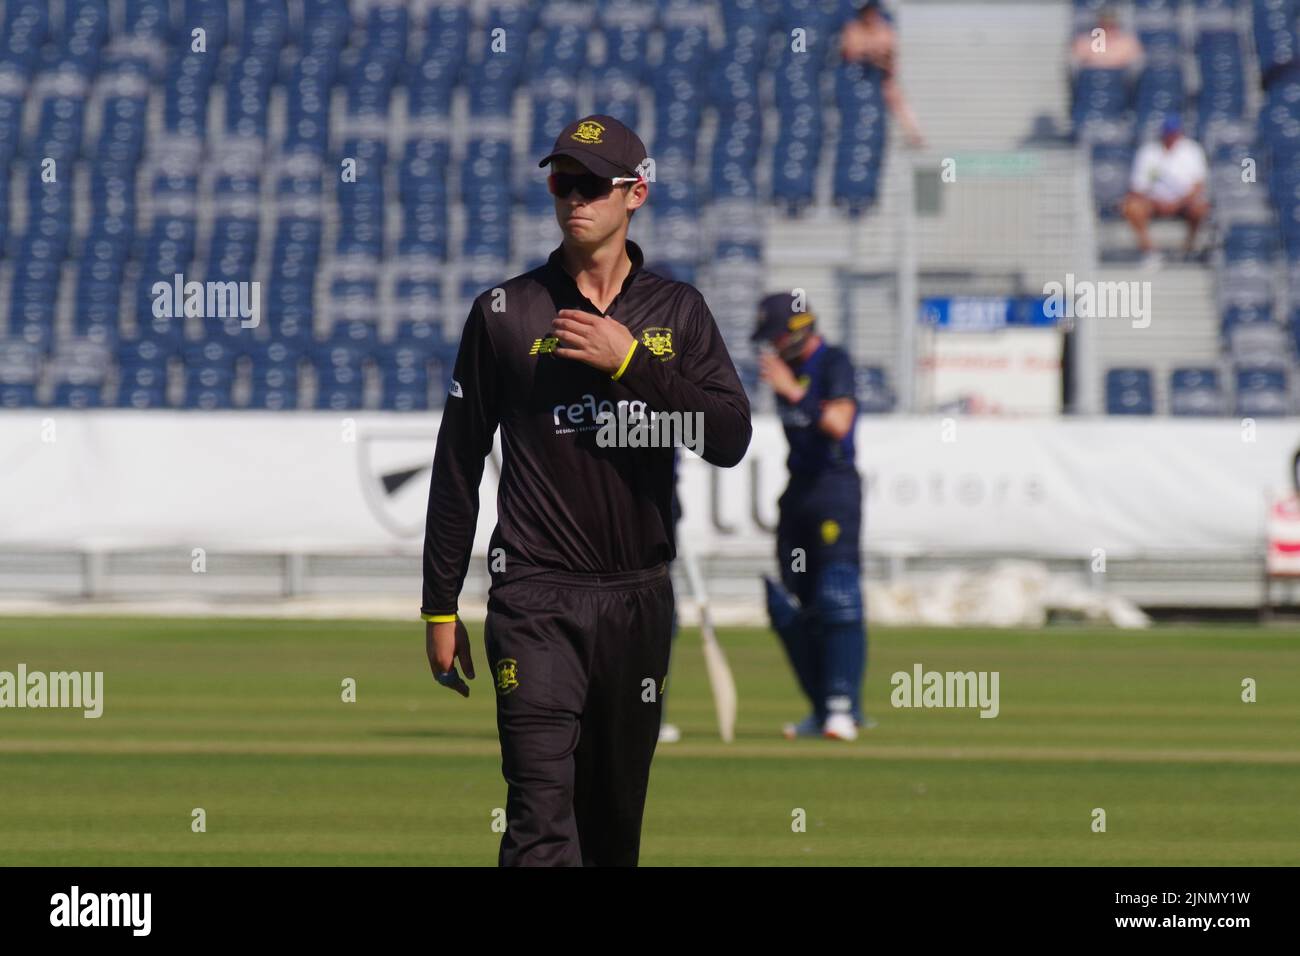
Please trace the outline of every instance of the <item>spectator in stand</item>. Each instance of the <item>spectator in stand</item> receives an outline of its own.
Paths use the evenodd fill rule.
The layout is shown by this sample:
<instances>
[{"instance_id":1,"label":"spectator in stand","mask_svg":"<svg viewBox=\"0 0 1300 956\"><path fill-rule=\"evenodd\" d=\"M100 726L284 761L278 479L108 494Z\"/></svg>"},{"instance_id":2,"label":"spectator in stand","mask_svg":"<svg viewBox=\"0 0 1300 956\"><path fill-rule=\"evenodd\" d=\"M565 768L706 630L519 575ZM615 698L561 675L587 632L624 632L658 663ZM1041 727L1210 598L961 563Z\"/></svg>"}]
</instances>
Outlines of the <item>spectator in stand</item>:
<instances>
[{"instance_id":1,"label":"spectator in stand","mask_svg":"<svg viewBox=\"0 0 1300 956\"><path fill-rule=\"evenodd\" d=\"M1071 61L1074 69L1110 69L1136 72L1141 67L1144 53L1140 40L1133 34L1122 27L1113 7L1104 7L1099 12L1096 27L1087 33L1080 34L1075 40L1071 52Z\"/></svg>"},{"instance_id":2,"label":"spectator in stand","mask_svg":"<svg viewBox=\"0 0 1300 956\"><path fill-rule=\"evenodd\" d=\"M896 77L898 56L897 34L892 25L892 18L884 11L880 0L867 0L859 8L857 16L845 24L841 31L841 54L846 61L868 63L883 72L882 92L887 106L901 125L907 143L914 147L924 146L924 140L915 116L901 89Z\"/></svg>"},{"instance_id":3,"label":"spectator in stand","mask_svg":"<svg viewBox=\"0 0 1300 956\"><path fill-rule=\"evenodd\" d=\"M1208 169L1205 153L1200 144L1183 134L1181 119L1174 113L1164 119L1159 141L1147 143L1138 150L1133 165L1129 190L1123 202L1123 213L1135 231L1146 268L1158 268L1161 256L1154 250L1148 227L1152 218L1182 218L1188 223L1183 255L1192 257L1197 232L1210 210L1205 188Z\"/></svg>"}]
</instances>

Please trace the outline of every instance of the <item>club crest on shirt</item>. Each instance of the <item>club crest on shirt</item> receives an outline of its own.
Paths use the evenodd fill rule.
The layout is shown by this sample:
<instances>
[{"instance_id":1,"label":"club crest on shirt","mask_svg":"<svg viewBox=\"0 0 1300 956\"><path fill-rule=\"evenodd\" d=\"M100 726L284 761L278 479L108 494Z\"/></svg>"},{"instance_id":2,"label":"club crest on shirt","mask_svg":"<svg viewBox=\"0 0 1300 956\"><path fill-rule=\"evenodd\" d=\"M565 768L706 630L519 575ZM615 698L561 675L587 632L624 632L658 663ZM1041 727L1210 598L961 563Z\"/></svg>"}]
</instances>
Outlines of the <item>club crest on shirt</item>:
<instances>
[{"instance_id":1,"label":"club crest on shirt","mask_svg":"<svg viewBox=\"0 0 1300 956\"><path fill-rule=\"evenodd\" d=\"M519 687L517 670L518 666L516 659L503 658L497 661L495 668L495 683L498 693L502 695L509 694Z\"/></svg>"},{"instance_id":2,"label":"club crest on shirt","mask_svg":"<svg viewBox=\"0 0 1300 956\"><path fill-rule=\"evenodd\" d=\"M827 519L821 523L821 535L824 543L828 545L834 544L840 536L840 526L835 520Z\"/></svg>"},{"instance_id":3,"label":"club crest on shirt","mask_svg":"<svg viewBox=\"0 0 1300 956\"><path fill-rule=\"evenodd\" d=\"M573 140L586 144L592 145L601 144L605 128L601 123L591 120L582 121L571 136Z\"/></svg>"},{"instance_id":4,"label":"club crest on shirt","mask_svg":"<svg viewBox=\"0 0 1300 956\"><path fill-rule=\"evenodd\" d=\"M672 344L672 333L671 329L659 327L645 329L642 333L641 342L654 355L665 361L672 358L674 354Z\"/></svg>"}]
</instances>

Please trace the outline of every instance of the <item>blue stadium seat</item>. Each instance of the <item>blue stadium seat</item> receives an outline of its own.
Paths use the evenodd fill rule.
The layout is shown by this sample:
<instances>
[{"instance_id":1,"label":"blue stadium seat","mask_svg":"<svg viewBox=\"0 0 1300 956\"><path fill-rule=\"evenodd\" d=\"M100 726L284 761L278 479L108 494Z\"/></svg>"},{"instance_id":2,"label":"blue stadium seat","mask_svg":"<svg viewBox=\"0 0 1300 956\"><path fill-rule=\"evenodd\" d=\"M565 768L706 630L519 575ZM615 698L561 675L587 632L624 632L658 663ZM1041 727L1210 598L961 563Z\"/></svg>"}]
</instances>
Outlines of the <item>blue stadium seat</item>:
<instances>
[{"instance_id":1,"label":"blue stadium seat","mask_svg":"<svg viewBox=\"0 0 1300 956\"><path fill-rule=\"evenodd\" d=\"M700 224L694 213L684 210L674 210L670 210L658 212L654 221L655 235L653 246L658 256L667 261L675 263L697 262L700 257Z\"/></svg>"},{"instance_id":2,"label":"blue stadium seat","mask_svg":"<svg viewBox=\"0 0 1300 956\"><path fill-rule=\"evenodd\" d=\"M1295 66L1300 55L1300 39L1295 28L1295 12L1291 3L1286 0L1255 0L1253 21L1255 45L1262 77L1267 88L1276 78Z\"/></svg>"},{"instance_id":3,"label":"blue stadium seat","mask_svg":"<svg viewBox=\"0 0 1300 956\"><path fill-rule=\"evenodd\" d=\"M469 90L470 112L475 118L507 116L513 104L513 96L522 75L527 53L527 43L509 42L509 37L528 37L533 27L536 12L532 4L489 3L483 21L494 24L494 30L485 32L481 47L472 51L464 63L460 79Z\"/></svg>"},{"instance_id":4,"label":"blue stadium seat","mask_svg":"<svg viewBox=\"0 0 1300 956\"><path fill-rule=\"evenodd\" d=\"M412 366L381 367L382 385L381 409L395 411L421 411L429 409L429 375L427 369L416 365Z\"/></svg>"},{"instance_id":5,"label":"blue stadium seat","mask_svg":"<svg viewBox=\"0 0 1300 956\"><path fill-rule=\"evenodd\" d=\"M273 339L250 349L247 353L254 368L263 367L273 367L288 368L296 370L303 358L303 352L293 344L277 339Z\"/></svg>"},{"instance_id":6,"label":"blue stadium seat","mask_svg":"<svg viewBox=\"0 0 1300 956\"><path fill-rule=\"evenodd\" d=\"M460 5L439 4L430 11L423 47L417 60L407 72L406 83L409 95L410 116L421 118L445 117L449 114L453 88L464 64L466 45L463 41L470 29L468 10Z\"/></svg>"},{"instance_id":7,"label":"blue stadium seat","mask_svg":"<svg viewBox=\"0 0 1300 956\"><path fill-rule=\"evenodd\" d=\"M1272 323L1274 319L1274 308L1271 301L1261 301L1229 305L1224 311L1222 323L1222 329L1225 335L1235 326L1249 324Z\"/></svg>"},{"instance_id":8,"label":"blue stadium seat","mask_svg":"<svg viewBox=\"0 0 1300 956\"><path fill-rule=\"evenodd\" d=\"M328 120L329 90L333 83L337 66L337 50L330 45L308 49L297 61L292 68L287 86L287 108L285 150L290 154L321 156L325 151L328 140Z\"/></svg>"},{"instance_id":9,"label":"blue stadium seat","mask_svg":"<svg viewBox=\"0 0 1300 956\"><path fill-rule=\"evenodd\" d=\"M440 321L442 316L442 284L438 279L421 275L408 275L398 276L394 281L391 300L392 312L399 321Z\"/></svg>"},{"instance_id":10,"label":"blue stadium seat","mask_svg":"<svg viewBox=\"0 0 1300 956\"><path fill-rule=\"evenodd\" d=\"M1131 147L1098 143L1091 148L1091 168L1094 200L1098 215L1104 219L1116 219L1122 216L1121 203L1128 190L1134 154Z\"/></svg>"},{"instance_id":11,"label":"blue stadium seat","mask_svg":"<svg viewBox=\"0 0 1300 956\"><path fill-rule=\"evenodd\" d=\"M60 341L47 366L47 377L55 386L53 405L68 407L97 407L102 403L103 391L111 363L111 350L103 344L82 340Z\"/></svg>"},{"instance_id":12,"label":"blue stadium seat","mask_svg":"<svg viewBox=\"0 0 1300 956\"><path fill-rule=\"evenodd\" d=\"M233 371L217 366L188 366L185 370L182 406L187 409L206 410L217 410L228 409L233 406Z\"/></svg>"},{"instance_id":13,"label":"blue stadium seat","mask_svg":"<svg viewBox=\"0 0 1300 956\"><path fill-rule=\"evenodd\" d=\"M123 387L118 390L116 405L121 408L144 409L156 409L168 407L165 390L136 387Z\"/></svg>"},{"instance_id":14,"label":"blue stadium seat","mask_svg":"<svg viewBox=\"0 0 1300 956\"><path fill-rule=\"evenodd\" d=\"M300 407L299 395L295 387L276 388L255 384L251 392L247 408L271 411L287 411L294 410Z\"/></svg>"},{"instance_id":15,"label":"blue stadium seat","mask_svg":"<svg viewBox=\"0 0 1300 956\"><path fill-rule=\"evenodd\" d=\"M1132 21L1140 36L1147 33L1174 29L1179 25L1177 0L1135 0Z\"/></svg>"},{"instance_id":16,"label":"blue stadium seat","mask_svg":"<svg viewBox=\"0 0 1300 956\"><path fill-rule=\"evenodd\" d=\"M594 72L592 78L594 96L593 112L614 116L634 130L641 125L640 102L641 76L617 66L605 66ZM570 120L577 111L569 113Z\"/></svg>"},{"instance_id":17,"label":"blue stadium seat","mask_svg":"<svg viewBox=\"0 0 1300 956\"><path fill-rule=\"evenodd\" d=\"M1183 367L1173 369L1170 376L1170 414L1177 416L1210 416L1226 414L1227 406L1222 390L1217 369Z\"/></svg>"},{"instance_id":18,"label":"blue stadium seat","mask_svg":"<svg viewBox=\"0 0 1300 956\"><path fill-rule=\"evenodd\" d=\"M1166 66L1148 66L1140 77L1135 97L1136 133L1138 141L1145 141L1157 135L1161 126L1168 116L1182 116L1185 105L1185 93L1183 73L1176 61Z\"/></svg>"},{"instance_id":19,"label":"blue stadium seat","mask_svg":"<svg viewBox=\"0 0 1300 956\"><path fill-rule=\"evenodd\" d=\"M1236 375L1236 414L1245 417L1280 417L1290 413L1291 405L1288 390L1288 377L1283 369L1238 369Z\"/></svg>"},{"instance_id":20,"label":"blue stadium seat","mask_svg":"<svg viewBox=\"0 0 1300 956\"><path fill-rule=\"evenodd\" d=\"M120 387L125 390L143 389L151 392L155 391L162 393L166 389L168 382L168 372L166 366L159 364L140 364L142 365L126 366L120 370Z\"/></svg>"},{"instance_id":21,"label":"blue stadium seat","mask_svg":"<svg viewBox=\"0 0 1300 956\"><path fill-rule=\"evenodd\" d=\"M855 369L856 398L859 412L863 414L886 414L893 411L896 399L887 381L885 369L874 366L863 366Z\"/></svg>"},{"instance_id":22,"label":"blue stadium seat","mask_svg":"<svg viewBox=\"0 0 1300 956\"><path fill-rule=\"evenodd\" d=\"M171 340L142 336L141 337L120 343L118 350L118 362L121 367L127 368L139 365L152 365L165 367L169 360L180 354L180 343Z\"/></svg>"},{"instance_id":23,"label":"blue stadium seat","mask_svg":"<svg viewBox=\"0 0 1300 956\"><path fill-rule=\"evenodd\" d=\"M400 344L424 349L431 353L444 344L441 325L433 321L421 320L407 320L399 322L394 342Z\"/></svg>"},{"instance_id":24,"label":"blue stadium seat","mask_svg":"<svg viewBox=\"0 0 1300 956\"><path fill-rule=\"evenodd\" d=\"M170 13L168 0L126 0L124 14L126 33L144 36L160 41L164 40L171 34Z\"/></svg>"},{"instance_id":25,"label":"blue stadium seat","mask_svg":"<svg viewBox=\"0 0 1300 956\"><path fill-rule=\"evenodd\" d=\"M1279 251L1278 233L1275 228L1265 225L1240 224L1232 227L1228 232L1224 240L1224 252L1225 260L1228 265L1247 262L1270 264L1276 261Z\"/></svg>"},{"instance_id":26,"label":"blue stadium seat","mask_svg":"<svg viewBox=\"0 0 1300 956\"><path fill-rule=\"evenodd\" d=\"M886 134L885 110L881 88L882 76L874 67L853 63L843 63L837 68L835 77L836 99L841 114L841 129L835 156L833 195L837 203L852 216L859 216L874 204L878 194L879 177L883 162Z\"/></svg>"},{"instance_id":27,"label":"blue stadium seat","mask_svg":"<svg viewBox=\"0 0 1300 956\"><path fill-rule=\"evenodd\" d=\"M269 411L281 411L298 407L298 368L291 364L265 364L253 363L252 372L252 391L248 400L248 408L264 408Z\"/></svg>"},{"instance_id":28,"label":"blue stadium seat","mask_svg":"<svg viewBox=\"0 0 1300 956\"><path fill-rule=\"evenodd\" d=\"M1077 74L1073 91L1072 117L1076 128L1090 120L1111 120L1121 118L1129 109L1129 92L1126 79L1120 71L1101 69L1082 69Z\"/></svg>"},{"instance_id":29,"label":"blue stadium seat","mask_svg":"<svg viewBox=\"0 0 1300 956\"><path fill-rule=\"evenodd\" d=\"M31 384L8 384L0 383L0 408L18 408L35 406L37 395L35 386Z\"/></svg>"},{"instance_id":30,"label":"blue stadium seat","mask_svg":"<svg viewBox=\"0 0 1300 956\"><path fill-rule=\"evenodd\" d=\"M1198 97L1198 119L1203 132L1208 122L1215 118L1236 119L1245 114L1246 85L1241 39L1235 30L1203 31L1197 38L1197 55L1201 85Z\"/></svg>"},{"instance_id":31,"label":"blue stadium seat","mask_svg":"<svg viewBox=\"0 0 1300 956\"><path fill-rule=\"evenodd\" d=\"M777 69L777 100L779 116L779 131L773 154L772 177L772 195L790 214L796 214L812 202L814 195L814 179L820 157L823 130L819 85L819 71L811 53L792 53L783 48L783 60Z\"/></svg>"},{"instance_id":32,"label":"blue stadium seat","mask_svg":"<svg viewBox=\"0 0 1300 956\"><path fill-rule=\"evenodd\" d=\"M16 339L0 339L0 408L29 407L36 404L36 388L43 354L41 349L31 343Z\"/></svg>"},{"instance_id":33,"label":"blue stadium seat","mask_svg":"<svg viewBox=\"0 0 1300 956\"><path fill-rule=\"evenodd\" d=\"M365 320L346 320L335 323L330 340L330 345L341 344L358 350L363 359L373 357L379 345L378 325L374 322Z\"/></svg>"},{"instance_id":34,"label":"blue stadium seat","mask_svg":"<svg viewBox=\"0 0 1300 956\"><path fill-rule=\"evenodd\" d=\"M103 403L103 384L79 385L66 382L60 382L56 386L51 405L57 407L80 409L101 407Z\"/></svg>"},{"instance_id":35,"label":"blue stadium seat","mask_svg":"<svg viewBox=\"0 0 1300 956\"><path fill-rule=\"evenodd\" d=\"M1292 360L1290 338L1285 327L1277 322L1241 323L1225 328L1228 355L1232 362L1240 368L1276 367L1289 365Z\"/></svg>"},{"instance_id":36,"label":"blue stadium seat","mask_svg":"<svg viewBox=\"0 0 1300 956\"><path fill-rule=\"evenodd\" d=\"M317 390L315 408L336 411L361 409L363 405L364 389L364 372L360 364L354 366L317 363Z\"/></svg>"},{"instance_id":37,"label":"blue stadium seat","mask_svg":"<svg viewBox=\"0 0 1300 956\"><path fill-rule=\"evenodd\" d=\"M202 340L185 342L183 356L186 367L197 369L204 368L218 369L233 373L235 362L241 353L239 347L223 337L213 337Z\"/></svg>"},{"instance_id":38,"label":"blue stadium seat","mask_svg":"<svg viewBox=\"0 0 1300 956\"><path fill-rule=\"evenodd\" d=\"M1154 397L1151 370L1142 368L1118 368L1109 370L1106 374L1105 387L1106 405L1107 415L1150 415L1154 413Z\"/></svg>"},{"instance_id":39,"label":"blue stadium seat","mask_svg":"<svg viewBox=\"0 0 1300 956\"><path fill-rule=\"evenodd\" d=\"M1180 33L1177 29L1162 26L1149 29L1138 29L1137 36L1143 48L1145 64L1149 67L1166 67L1178 65L1182 55L1182 41Z\"/></svg>"},{"instance_id":40,"label":"blue stadium seat","mask_svg":"<svg viewBox=\"0 0 1300 956\"><path fill-rule=\"evenodd\" d=\"M283 341L273 340L251 353L251 391L249 407L270 410L284 410L298 407L299 367L302 355L300 351L292 345Z\"/></svg>"}]
</instances>

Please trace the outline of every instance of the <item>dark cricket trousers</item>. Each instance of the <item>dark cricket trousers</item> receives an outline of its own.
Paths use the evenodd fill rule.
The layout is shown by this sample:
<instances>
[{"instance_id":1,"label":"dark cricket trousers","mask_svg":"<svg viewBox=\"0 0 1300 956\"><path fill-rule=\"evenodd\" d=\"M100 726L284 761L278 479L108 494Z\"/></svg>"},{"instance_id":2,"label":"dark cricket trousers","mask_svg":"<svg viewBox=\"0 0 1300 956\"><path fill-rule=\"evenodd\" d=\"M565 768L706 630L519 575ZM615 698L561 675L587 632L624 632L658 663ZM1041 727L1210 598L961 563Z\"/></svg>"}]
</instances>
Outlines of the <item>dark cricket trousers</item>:
<instances>
[{"instance_id":1,"label":"dark cricket trousers","mask_svg":"<svg viewBox=\"0 0 1300 956\"><path fill-rule=\"evenodd\" d=\"M671 641L674 595L666 564L650 570L606 575L592 575L547 570L492 584L485 629L487 655L495 687L503 775L508 785L507 826L499 851L499 865L559 866L636 865L652 756L657 743Z\"/></svg>"}]
</instances>

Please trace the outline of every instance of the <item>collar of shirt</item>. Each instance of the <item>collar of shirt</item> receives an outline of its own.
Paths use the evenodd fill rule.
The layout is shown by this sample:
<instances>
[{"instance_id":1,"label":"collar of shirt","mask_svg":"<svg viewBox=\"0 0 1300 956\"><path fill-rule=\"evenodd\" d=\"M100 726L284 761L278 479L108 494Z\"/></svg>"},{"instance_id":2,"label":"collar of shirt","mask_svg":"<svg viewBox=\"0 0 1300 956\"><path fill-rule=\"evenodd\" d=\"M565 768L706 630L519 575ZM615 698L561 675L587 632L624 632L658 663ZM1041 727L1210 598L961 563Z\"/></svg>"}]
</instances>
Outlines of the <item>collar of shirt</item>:
<instances>
[{"instance_id":1,"label":"collar of shirt","mask_svg":"<svg viewBox=\"0 0 1300 956\"><path fill-rule=\"evenodd\" d=\"M564 268L562 254L563 246L557 247L548 257L547 266L551 281L562 284L591 306L591 312L606 315L623 296L644 265L644 254L638 245L630 240L625 240L625 250L631 262L631 268L618 293L610 303L609 308L603 312L595 307L578 289L575 280Z\"/></svg>"}]
</instances>

